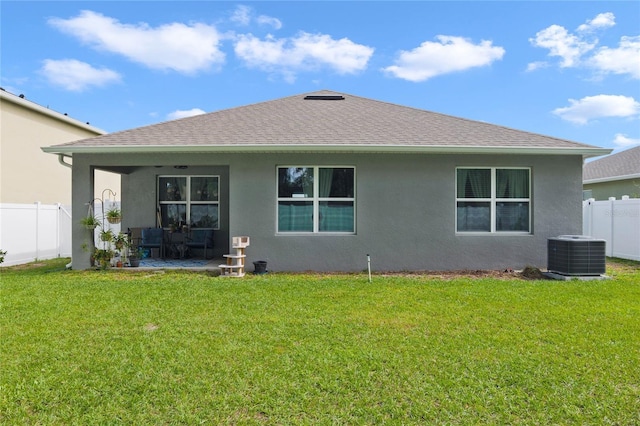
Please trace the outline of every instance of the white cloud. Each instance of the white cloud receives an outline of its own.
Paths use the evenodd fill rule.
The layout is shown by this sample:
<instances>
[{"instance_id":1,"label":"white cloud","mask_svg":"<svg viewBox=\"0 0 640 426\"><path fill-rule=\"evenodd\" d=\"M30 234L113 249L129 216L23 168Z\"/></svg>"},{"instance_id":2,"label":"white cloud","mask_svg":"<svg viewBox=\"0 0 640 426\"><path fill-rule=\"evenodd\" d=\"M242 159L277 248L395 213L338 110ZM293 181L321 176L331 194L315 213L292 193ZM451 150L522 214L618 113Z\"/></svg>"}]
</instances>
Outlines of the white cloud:
<instances>
[{"instance_id":1,"label":"white cloud","mask_svg":"<svg viewBox=\"0 0 640 426\"><path fill-rule=\"evenodd\" d=\"M588 22L581 25L576 29L581 32L587 32L592 31L598 28L606 28L610 27L615 26L615 18L614 13L609 12L598 14L594 19L586 21Z\"/></svg>"},{"instance_id":2,"label":"white cloud","mask_svg":"<svg viewBox=\"0 0 640 426\"><path fill-rule=\"evenodd\" d=\"M251 18L252 8L244 5L238 5L234 11L231 17L231 21L236 23L240 25L246 26L250 24Z\"/></svg>"},{"instance_id":3,"label":"white cloud","mask_svg":"<svg viewBox=\"0 0 640 426\"><path fill-rule=\"evenodd\" d=\"M244 26L249 26L254 18L254 9L248 6L244 5L238 5L234 11L230 19L233 22L239 25ZM255 18L255 20L259 25L265 25L270 26L277 30L278 29L282 28L282 23L279 19L265 15L261 15Z\"/></svg>"},{"instance_id":4,"label":"white cloud","mask_svg":"<svg viewBox=\"0 0 640 426\"><path fill-rule=\"evenodd\" d=\"M224 54L219 50L220 36L215 27L199 23L187 25L180 23L165 24L154 28L145 23L139 23L135 25L121 23L117 20L92 11L82 11L77 17L68 19L52 18L48 22L56 28L75 37L81 41L97 49L122 55L132 61L154 69L169 70L189 74L208 69L214 65L218 65L224 63Z\"/></svg>"},{"instance_id":5,"label":"white cloud","mask_svg":"<svg viewBox=\"0 0 640 426\"><path fill-rule=\"evenodd\" d=\"M257 22L261 25L267 25L272 27L277 30L282 28L282 23L279 19L272 17L264 15L261 15L257 17Z\"/></svg>"},{"instance_id":6,"label":"white cloud","mask_svg":"<svg viewBox=\"0 0 640 426\"><path fill-rule=\"evenodd\" d=\"M602 47L595 53L591 59L591 65L598 70L604 73L625 74L630 74L633 78L640 79L640 36L634 37L622 37L618 48L613 49L606 47Z\"/></svg>"},{"instance_id":7,"label":"white cloud","mask_svg":"<svg viewBox=\"0 0 640 426\"><path fill-rule=\"evenodd\" d=\"M549 67L551 65L547 62L543 61L538 61L527 64L527 68L526 71L529 72L534 71L540 69Z\"/></svg>"},{"instance_id":8,"label":"white cloud","mask_svg":"<svg viewBox=\"0 0 640 426\"><path fill-rule=\"evenodd\" d=\"M197 108L192 108L194 109L186 110L177 110L166 115L168 120L172 120L200 115L205 114L205 113L206 112L201 109Z\"/></svg>"},{"instance_id":9,"label":"white cloud","mask_svg":"<svg viewBox=\"0 0 640 426\"><path fill-rule=\"evenodd\" d=\"M552 25L538 32L535 38L530 39L532 45L550 50L548 55L561 58L560 66L564 68L573 67L588 67L600 74L629 74L632 78L640 79L640 36L622 36L618 48L611 48L606 46L598 47L599 41L592 33L597 30L609 28L615 26L615 17L613 13L607 12L600 14L578 27L575 34L571 34L566 28L558 25ZM535 66L537 62L528 65L527 71L532 71L539 68Z\"/></svg>"},{"instance_id":10,"label":"white cloud","mask_svg":"<svg viewBox=\"0 0 640 426\"><path fill-rule=\"evenodd\" d=\"M438 42L425 41L418 47L410 51L401 51L394 65L383 69L396 77L415 82L420 82L439 75L465 70L476 67L486 66L503 57L505 52L504 48L492 45L491 41L482 40L479 44L475 44L462 37L438 35L436 38Z\"/></svg>"},{"instance_id":11,"label":"white cloud","mask_svg":"<svg viewBox=\"0 0 640 426\"><path fill-rule=\"evenodd\" d=\"M351 74L365 69L374 49L364 45L357 44L346 38L336 40L327 35L302 33L293 38L279 39L269 36L262 40L250 34L238 36L235 43L235 52L238 57L246 62L248 66L268 71L281 73L289 80L293 79L298 71L317 69L323 67L328 67L341 74Z\"/></svg>"},{"instance_id":12,"label":"white cloud","mask_svg":"<svg viewBox=\"0 0 640 426\"><path fill-rule=\"evenodd\" d=\"M557 25L553 25L536 33L535 39L529 39L534 46L549 49L549 56L557 56L561 58L561 67L571 67L577 65L582 55L593 49L596 44L590 43L575 35L569 33L564 27Z\"/></svg>"},{"instance_id":13,"label":"white cloud","mask_svg":"<svg viewBox=\"0 0 640 426\"><path fill-rule=\"evenodd\" d=\"M626 135L619 133L617 134L616 134L614 139L613 142L617 147L630 147L636 145L640 145L640 138L637 139L629 138Z\"/></svg>"},{"instance_id":14,"label":"white cloud","mask_svg":"<svg viewBox=\"0 0 640 426\"><path fill-rule=\"evenodd\" d=\"M640 102L637 102L634 98L620 95L597 95L595 96L585 97L579 100L569 99L571 106L555 109L553 113L568 121L579 124L585 124L589 121L597 118L612 117L635 118L640 115Z\"/></svg>"},{"instance_id":15,"label":"white cloud","mask_svg":"<svg viewBox=\"0 0 640 426\"><path fill-rule=\"evenodd\" d=\"M43 66L40 71L52 84L62 87L67 90L74 91L82 91L92 86L100 87L111 83L120 82L121 76L116 72L107 68L98 69L93 67L89 64L74 59L54 60L48 59L43 61Z\"/></svg>"}]
</instances>

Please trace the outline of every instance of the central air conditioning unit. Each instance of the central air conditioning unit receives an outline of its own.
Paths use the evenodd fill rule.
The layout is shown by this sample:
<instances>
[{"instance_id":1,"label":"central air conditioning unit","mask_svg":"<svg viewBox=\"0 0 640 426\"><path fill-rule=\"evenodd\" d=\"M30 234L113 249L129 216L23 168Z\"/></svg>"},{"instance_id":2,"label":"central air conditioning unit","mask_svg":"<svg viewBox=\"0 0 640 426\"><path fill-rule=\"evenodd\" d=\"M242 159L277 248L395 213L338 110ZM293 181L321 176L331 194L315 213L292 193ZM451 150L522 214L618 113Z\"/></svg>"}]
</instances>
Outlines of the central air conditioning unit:
<instances>
[{"instance_id":1,"label":"central air conditioning unit","mask_svg":"<svg viewBox=\"0 0 640 426\"><path fill-rule=\"evenodd\" d=\"M604 274L606 266L605 247L606 241L586 236L572 235L562 235L555 238L548 238L548 257L547 268L549 272L554 272L562 275L579 276L595 276Z\"/></svg>"}]
</instances>

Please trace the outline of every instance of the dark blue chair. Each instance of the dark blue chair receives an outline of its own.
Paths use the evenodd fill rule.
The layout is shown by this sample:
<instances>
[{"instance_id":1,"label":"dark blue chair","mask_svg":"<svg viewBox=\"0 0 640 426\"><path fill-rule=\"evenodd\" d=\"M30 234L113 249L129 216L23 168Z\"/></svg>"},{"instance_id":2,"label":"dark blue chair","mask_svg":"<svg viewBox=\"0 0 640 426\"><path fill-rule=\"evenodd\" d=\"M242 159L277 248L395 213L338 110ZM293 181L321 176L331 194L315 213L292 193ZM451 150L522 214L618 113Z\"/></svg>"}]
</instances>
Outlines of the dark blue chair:
<instances>
[{"instance_id":1,"label":"dark blue chair","mask_svg":"<svg viewBox=\"0 0 640 426\"><path fill-rule=\"evenodd\" d=\"M164 258L164 230L161 228L143 228L141 231L141 240L139 246L141 248L147 249L151 249L155 248L159 249L160 258Z\"/></svg>"},{"instance_id":2,"label":"dark blue chair","mask_svg":"<svg viewBox=\"0 0 640 426\"><path fill-rule=\"evenodd\" d=\"M204 258L207 259L207 249L213 250L214 243L213 230L198 229L194 229L190 231L189 235L186 239L185 243L187 247L192 248L199 248L204 250Z\"/></svg>"}]
</instances>

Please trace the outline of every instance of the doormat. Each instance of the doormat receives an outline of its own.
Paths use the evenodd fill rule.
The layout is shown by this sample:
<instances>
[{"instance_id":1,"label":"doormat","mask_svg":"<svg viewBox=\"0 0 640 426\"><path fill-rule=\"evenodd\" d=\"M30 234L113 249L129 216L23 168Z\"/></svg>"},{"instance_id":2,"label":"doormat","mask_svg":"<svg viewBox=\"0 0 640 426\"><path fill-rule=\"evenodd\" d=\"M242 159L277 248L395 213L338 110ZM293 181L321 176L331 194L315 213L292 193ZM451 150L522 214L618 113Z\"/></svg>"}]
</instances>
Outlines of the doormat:
<instances>
[{"instance_id":1,"label":"doormat","mask_svg":"<svg viewBox=\"0 0 640 426\"><path fill-rule=\"evenodd\" d=\"M187 268L202 267L206 266L209 261L204 259L158 259L146 258L140 260L140 267L159 268Z\"/></svg>"}]
</instances>

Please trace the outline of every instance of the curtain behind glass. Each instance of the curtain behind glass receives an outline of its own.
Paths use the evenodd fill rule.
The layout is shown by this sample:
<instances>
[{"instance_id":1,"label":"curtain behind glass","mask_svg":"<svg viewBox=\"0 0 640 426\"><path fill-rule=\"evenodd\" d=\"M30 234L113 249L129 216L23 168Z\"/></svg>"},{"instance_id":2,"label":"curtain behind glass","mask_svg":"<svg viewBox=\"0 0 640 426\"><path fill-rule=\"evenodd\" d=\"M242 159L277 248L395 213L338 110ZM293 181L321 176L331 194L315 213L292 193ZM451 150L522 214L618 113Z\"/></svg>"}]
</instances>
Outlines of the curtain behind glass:
<instances>
[{"instance_id":1,"label":"curtain behind glass","mask_svg":"<svg viewBox=\"0 0 640 426\"><path fill-rule=\"evenodd\" d=\"M497 187L497 198L529 198L529 170L525 169L497 169L496 173Z\"/></svg>"},{"instance_id":2,"label":"curtain behind glass","mask_svg":"<svg viewBox=\"0 0 640 426\"><path fill-rule=\"evenodd\" d=\"M491 198L491 170L487 169L457 169L457 198Z\"/></svg>"},{"instance_id":3,"label":"curtain behind glass","mask_svg":"<svg viewBox=\"0 0 640 426\"><path fill-rule=\"evenodd\" d=\"M457 202L457 232L472 232L476 231L489 232L491 229L491 206L489 202Z\"/></svg>"},{"instance_id":4,"label":"curtain behind glass","mask_svg":"<svg viewBox=\"0 0 640 426\"><path fill-rule=\"evenodd\" d=\"M313 203L304 201L300 202L296 201L280 201L278 204L278 232L313 232Z\"/></svg>"},{"instance_id":5,"label":"curtain behind glass","mask_svg":"<svg viewBox=\"0 0 640 426\"><path fill-rule=\"evenodd\" d=\"M345 168L320 168L319 173L319 198L353 198L355 193L354 189L355 183L354 168L349 167Z\"/></svg>"},{"instance_id":6,"label":"curtain behind glass","mask_svg":"<svg viewBox=\"0 0 640 426\"><path fill-rule=\"evenodd\" d=\"M331 196L331 191L333 180L334 170L326 168L321 168L319 172L319 196L325 198Z\"/></svg>"},{"instance_id":7,"label":"curtain behind glass","mask_svg":"<svg viewBox=\"0 0 640 426\"><path fill-rule=\"evenodd\" d=\"M319 231L324 232L354 232L354 209L353 202L349 201L340 201L336 202L326 201L321 201L319 205L320 216Z\"/></svg>"}]
</instances>

